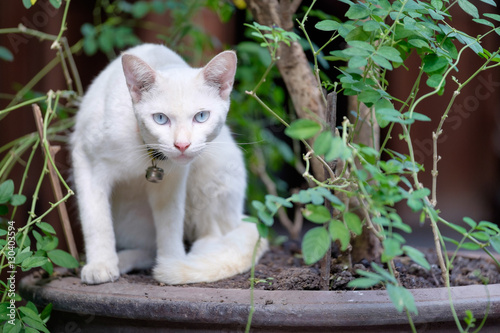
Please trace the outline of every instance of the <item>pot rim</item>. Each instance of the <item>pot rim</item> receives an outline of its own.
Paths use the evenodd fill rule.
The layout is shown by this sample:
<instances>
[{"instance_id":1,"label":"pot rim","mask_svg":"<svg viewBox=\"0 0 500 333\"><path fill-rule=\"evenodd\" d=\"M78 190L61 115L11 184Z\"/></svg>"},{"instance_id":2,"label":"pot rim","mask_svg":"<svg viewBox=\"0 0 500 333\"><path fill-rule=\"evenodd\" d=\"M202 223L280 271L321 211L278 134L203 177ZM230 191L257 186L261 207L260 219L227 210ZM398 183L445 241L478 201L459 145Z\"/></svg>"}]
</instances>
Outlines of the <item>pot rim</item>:
<instances>
[{"instance_id":1,"label":"pot rim","mask_svg":"<svg viewBox=\"0 0 500 333\"><path fill-rule=\"evenodd\" d=\"M43 279L32 274L21 280L19 289L23 297L41 306L52 303L54 310L73 313L86 313L98 316L151 321L159 323L246 324L250 308L250 290L236 289L225 289L154 285L137 283L130 283L123 278L115 282L98 285L85 285L76 277L66 277L54 279ZM346 327L379 326L408 324L406 313L398 313L385 290L333 291L276 291L254 290L255 310L252 322L252 327ZM451 287L449 291L445 288L411 289L419 314L412 316L415 323L449 322L453 320L448 299L450 294L459 318L464 318L466 310L471 310L476 318L483 318L489 307L488 318L491 320L500 318L500 284Z\"/></svg>"}]
</instances>

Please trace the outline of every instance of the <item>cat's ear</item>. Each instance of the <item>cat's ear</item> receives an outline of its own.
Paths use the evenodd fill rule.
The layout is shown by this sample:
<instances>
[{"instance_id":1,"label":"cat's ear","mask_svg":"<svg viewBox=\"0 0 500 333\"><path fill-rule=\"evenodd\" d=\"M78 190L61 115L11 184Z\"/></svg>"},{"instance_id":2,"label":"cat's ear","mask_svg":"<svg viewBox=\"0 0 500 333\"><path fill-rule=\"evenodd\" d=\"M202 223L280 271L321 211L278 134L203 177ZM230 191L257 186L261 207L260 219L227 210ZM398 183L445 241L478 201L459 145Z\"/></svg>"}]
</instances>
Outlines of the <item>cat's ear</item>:
<instances>
[{"instance_id":1,"label":"cat's ear","mask_svg":"<svg viewBox=\"0 0 500 333\"><path fill-rule=\"evenodd\" d=\"M218 88L221 99L227 100L231 91L233 86L236 69L237 60L236 53L232 51L224 51L216 56L203 68L202 72L205 80L209 85Z\"/></svg>"},{"instance_id":2,"label":"cat's ear","mask_svg":"<svg viewBox=\"0 0 500 333\"><path fill-rule=\"evenodd\" d=\"M141 99L144 92L149 91L152 87L155 81L155 71L151 67L138 57L128 54L124 54L122 57L122 64L125 77L128 88L134 103L138 103Z\"/></svg>"}]
</instances>

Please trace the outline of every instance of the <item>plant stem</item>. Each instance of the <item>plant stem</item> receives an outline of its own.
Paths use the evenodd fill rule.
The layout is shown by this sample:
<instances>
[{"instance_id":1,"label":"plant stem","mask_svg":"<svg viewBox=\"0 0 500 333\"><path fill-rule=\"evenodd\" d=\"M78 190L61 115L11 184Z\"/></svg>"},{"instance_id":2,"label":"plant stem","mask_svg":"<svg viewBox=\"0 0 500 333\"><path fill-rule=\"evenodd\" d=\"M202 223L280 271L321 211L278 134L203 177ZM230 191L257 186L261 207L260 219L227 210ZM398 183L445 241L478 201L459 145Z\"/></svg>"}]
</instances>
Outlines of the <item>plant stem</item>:
<instances>
[{"instance_id":1,"label":"plant stem","mask_svg":"<svg viewBox=\"0 0 500 333\"><path fill-rule=\"evenodd\" d=\"M24 106L30 105L44 100L48 97L46 95L31 99L13 106L12 106L0 111L0 115L9 113L10 112L16 109L20 108Z\"/></svg>"},{"instance_id":2,"label":"plant stem","mask_svg":"<svg viewBox=\"0 0 500 333\"><path fill-rule=\"evenodd\" d=\"M67 16L71 0L66 0L66 5L63 13L63 17L61 22L61 26L58 34L51 47L51 49L61 49L61 46L59 42L61 39L64 32L67 28L66 29L66 24Z\"/></svg>"},{"instance_id":3,"label":"plant stem","mask_svg":"<svg viewBox=\"0 0 500 333\"><path fill-rule=\"evenodd\" d=\"M255 266L257 253L258 249L260 246L261 238L259 237L254 247L254 249L252 255L252 260L250 282L250 309L246 327L245 332L248 333L250 332L251 324L254 312L255 312L254 295L255 272Z\"/></svg>"}]
</instances>

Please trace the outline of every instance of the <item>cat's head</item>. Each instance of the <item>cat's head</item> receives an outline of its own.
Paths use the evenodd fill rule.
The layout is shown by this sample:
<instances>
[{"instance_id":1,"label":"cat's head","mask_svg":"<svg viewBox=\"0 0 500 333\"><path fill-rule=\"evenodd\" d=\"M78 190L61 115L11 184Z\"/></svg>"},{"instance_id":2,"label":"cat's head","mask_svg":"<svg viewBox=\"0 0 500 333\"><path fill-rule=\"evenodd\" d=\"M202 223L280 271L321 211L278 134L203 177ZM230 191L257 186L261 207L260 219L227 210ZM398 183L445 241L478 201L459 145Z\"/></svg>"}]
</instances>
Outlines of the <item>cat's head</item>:
<instances>
[{"instance_id":1,"label":"cat's head","mask_svg":"<svg viewBox=\"0 0 500 333\"><path fill-rule=\"evenodd\" d=\"M231 51L225 51L214 57L205 67L196 69L186 66L166 68L162 70L155 70L144 61L134 55L126 54L122 55L122 63L126 81L131 97L140 132L145 144L159 152L175 162L183 164L190 162L203 151L207 144L216 138L225 122L229 106L229 96L233 86L237 60L235 53Z\"/></svg>"}]
</instances>

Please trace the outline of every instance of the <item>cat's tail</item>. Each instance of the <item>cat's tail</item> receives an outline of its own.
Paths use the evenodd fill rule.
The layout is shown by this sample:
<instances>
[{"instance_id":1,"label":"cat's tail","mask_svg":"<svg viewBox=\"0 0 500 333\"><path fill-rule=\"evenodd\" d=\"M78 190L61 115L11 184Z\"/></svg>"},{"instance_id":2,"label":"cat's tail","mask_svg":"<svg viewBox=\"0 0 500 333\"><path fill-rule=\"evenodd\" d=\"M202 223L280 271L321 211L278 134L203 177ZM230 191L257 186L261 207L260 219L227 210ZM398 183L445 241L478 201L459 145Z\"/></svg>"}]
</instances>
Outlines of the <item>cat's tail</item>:
<instances>
[{"instance_id":1,"label":"cat's tail","mask_svg":"<svg viewBox=\"0 0 500 333\"><path fill-rule=\"evenodd\" d=\"M157 264L153 272L154 277L159 281L169 284L183 284L201 282L211 282L230 277L234 275L248 271L251 268L254 249L259 242L256 254L256 263L268 248L267 240L263 239L259 240L259 236L255 223L243 222L240 226L221 237L207 237L196 241L193 245L189 253L183 259L166 257L157 259Z\"/></svg>"}]
</instances>

